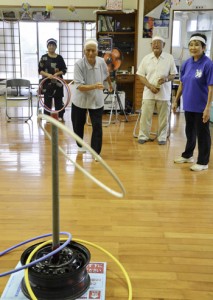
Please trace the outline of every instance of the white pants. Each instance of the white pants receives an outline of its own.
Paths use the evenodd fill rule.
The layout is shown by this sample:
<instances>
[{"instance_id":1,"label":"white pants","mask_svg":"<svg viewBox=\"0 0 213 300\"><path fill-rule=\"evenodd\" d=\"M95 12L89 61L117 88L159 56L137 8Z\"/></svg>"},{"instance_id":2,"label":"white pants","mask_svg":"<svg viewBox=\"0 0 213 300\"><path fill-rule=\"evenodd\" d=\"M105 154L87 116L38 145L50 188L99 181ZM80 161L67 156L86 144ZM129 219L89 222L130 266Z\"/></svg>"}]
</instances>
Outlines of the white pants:
<instances>
[{"instance_id":1,"label":"white pants","mask_svg":"<svg viewBox=\"0 0 213 300\"><path fill-rule=\"evenodd\" d=\"M150 100L144 99L142 102L141 116L140 121L140 128L139 132L138 139L143 140L149 140L150 133L152 124L152 119L155 107L156 107L158 115L158 128L157 137L158 141L166 141L167 138L168 122L170 111L170 104L171 106L170 100L166 101L158 100Z\"/></svg>"}]
</instances>

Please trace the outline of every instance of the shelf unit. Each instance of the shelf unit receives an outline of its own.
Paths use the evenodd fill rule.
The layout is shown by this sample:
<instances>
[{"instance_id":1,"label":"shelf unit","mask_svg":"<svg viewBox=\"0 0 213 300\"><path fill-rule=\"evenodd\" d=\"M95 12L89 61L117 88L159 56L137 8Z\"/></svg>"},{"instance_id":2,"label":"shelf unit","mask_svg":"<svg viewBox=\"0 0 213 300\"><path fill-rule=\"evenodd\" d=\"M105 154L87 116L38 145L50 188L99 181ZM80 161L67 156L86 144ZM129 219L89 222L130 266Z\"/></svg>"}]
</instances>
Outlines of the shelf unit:
<instances>
[{"instance_id":1,"label":"shelf unit","mask_svg":"<svg viewBox=\"0 0 213 300\"><path fill-rule=\"evenodd\" d=\"M116 72L115 78L117 86L117 91L124 91L125 93L126 102L132 103L131 104L133 112L135 109L135 73L137 66L137 39L138 35L137 28L137 11L130 12L116 11L98 11L96 15L97 40L104 37L108 37L112 38L113 48L117 48L121 51L122 55L122 62L120 67L118 71L120 72ZM98 55L103 56L105 52L101 51ZM122 75L120 71L125 71Z\"/></svg>"}]
</instances>

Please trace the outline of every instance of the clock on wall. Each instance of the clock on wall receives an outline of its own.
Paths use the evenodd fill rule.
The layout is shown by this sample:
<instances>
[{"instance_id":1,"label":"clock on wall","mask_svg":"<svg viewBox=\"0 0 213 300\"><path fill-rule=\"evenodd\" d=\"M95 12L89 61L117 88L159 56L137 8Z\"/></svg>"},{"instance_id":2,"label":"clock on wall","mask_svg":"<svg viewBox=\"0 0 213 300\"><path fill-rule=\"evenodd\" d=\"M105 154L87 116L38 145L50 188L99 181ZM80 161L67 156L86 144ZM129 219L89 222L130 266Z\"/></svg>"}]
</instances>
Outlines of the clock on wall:
<instances>
[{"instance_id":1,"label":"clock on wall","mask_svg":"<svg viewBox=\"0 0 213 300\"><path fill-rule=\"evenodd\" d=\"M107 10L122 10L123 8L123 0L107 0L106 7Z\"/></svg>"}]
</instances>

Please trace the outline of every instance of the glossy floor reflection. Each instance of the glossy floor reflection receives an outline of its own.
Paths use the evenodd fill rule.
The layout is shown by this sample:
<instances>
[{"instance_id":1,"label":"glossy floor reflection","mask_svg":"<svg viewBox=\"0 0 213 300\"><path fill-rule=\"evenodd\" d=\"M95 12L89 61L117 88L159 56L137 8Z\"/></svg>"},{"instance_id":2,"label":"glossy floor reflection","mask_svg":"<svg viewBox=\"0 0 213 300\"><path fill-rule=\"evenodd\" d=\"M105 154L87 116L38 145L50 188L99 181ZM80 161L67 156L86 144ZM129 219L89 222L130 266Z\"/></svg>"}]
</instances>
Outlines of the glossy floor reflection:
<instances>
[{"instance_id":1,"label":"glossy floor reflection","mask_svg":"<svg viewBox=\"0 0 213 300\"><path fill-rule=\"evenodd\" d=\"M156 140L142 145L138 144L137 139L133 137L133 130L138 115L128 115L129 122L118 122L102 129L104 133L102 158L109 164L125 186L126 194L125 199L118 199L102 190L77 170L75 166L59 153L60 217L60 230L71 232L75 238L85 239L104 247L120 260L126 269L131 279L133 287L133 299L142 300L161 299L172 300L206 300L213 299L213 237L213 184L213 159L212 154L208 171L198 172L189 171L190 164L177 165L173 163L174 158L182 153L185 145L184 126L184 114L180 113L171 116L171 133L166 145L160 147ZM32 120L27 123L21 121L8 123L5 118L4 108L0 108L0 227L1 232L0 237L1 251L26 239L52 231L52 189L51 144L37 124L36 107ZM113 188L117 187L99 163L96 163L89 153L79 154L75 141L64 133L59 132L59 144L72 159ZM91 248L92 261L107 261L107 276L106 299L115 300L127 300L127 289L124 278L114 263L97 250ZM14 268L25 248L21 249L0 258L0 272ZM85 141L90 142L91 126L85 125ZM71 130L70 110L66 110L65 123ZM0 281L0 295L3 290L8 278L4 277ZM43 122L45 128L51 133L51 125ZM153 131L155 131L157 116L153 117ZM196 160L197 149L194 156Z\"/></svg>"}]
</instances>

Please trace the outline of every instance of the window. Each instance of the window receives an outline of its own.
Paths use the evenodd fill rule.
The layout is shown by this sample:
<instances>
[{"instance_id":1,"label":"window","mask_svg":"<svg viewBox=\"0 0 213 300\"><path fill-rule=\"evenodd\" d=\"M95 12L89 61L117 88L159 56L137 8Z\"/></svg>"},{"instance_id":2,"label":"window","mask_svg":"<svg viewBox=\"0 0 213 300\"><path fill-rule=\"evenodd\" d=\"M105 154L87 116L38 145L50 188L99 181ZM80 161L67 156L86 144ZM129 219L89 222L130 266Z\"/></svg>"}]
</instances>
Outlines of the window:
<instances>
[{"instance_id":1,"label":"window","mask_svg":"<svg viewBox=\"0 0 213 300\"><path fill-rule=\"evenodd\" d=\"M174 20L173 23L173 27L172 42L172 46L175 47L179 47L180 45L181 31L180 27L181 28L180 26L181 24L180 20Z\"/></svg>"},{"instance_id":2,"label":"window","mask_svg":"<svg viewBox=\"0 0 213 300\"><path fill-rule=\"evenodd\" d=\"M64 59L66 63L67 67L67 74L63 77L66 79L72 79L73 77L74 69L74 65L75 61L83 57L83 47L84 43L87 38L95 38L96 36L96 25L93 21L92 23L88 22L62 22L61 21L59 30L60 40L60 53Z\"/></svg>"},{"instance_id":3,"label":"window","mask_svg":"<svg viewBox=\"0 0 213 300\"><path fill-rule=\"evenodd\" d=\"M21 78L25 78L34 83L38 83L39 76L38 71L38 62L41 56L47 51L46 42L48 38L55 38L58 42L58 51L63 57L67 66L67 74L63 77L66 79L73 79L74 65L75 61L83 57L83 45L86 38L96 38L96 22L40 22L29 21L9 22L0 21L0 79Z\"/></svg>"},{"instance_id":4,"label":"window","mask_svg":"<svg viewBox=\"0 0 213 300\"><path fill-rule=\"evenodd\" d=\"M19 31L19 23L17 22L0 22L0 79L14 78L12 77L21 78L20 55Z\"/></svg>"}]
</instances>

